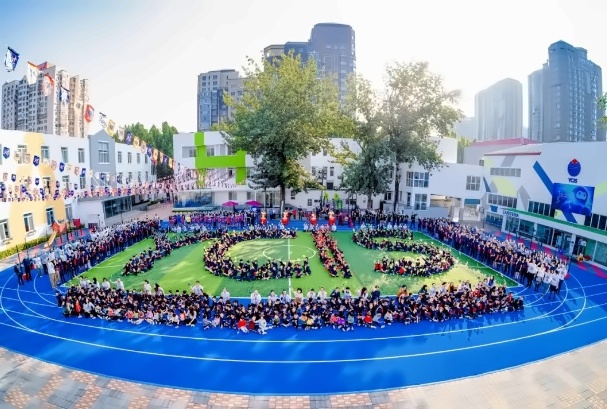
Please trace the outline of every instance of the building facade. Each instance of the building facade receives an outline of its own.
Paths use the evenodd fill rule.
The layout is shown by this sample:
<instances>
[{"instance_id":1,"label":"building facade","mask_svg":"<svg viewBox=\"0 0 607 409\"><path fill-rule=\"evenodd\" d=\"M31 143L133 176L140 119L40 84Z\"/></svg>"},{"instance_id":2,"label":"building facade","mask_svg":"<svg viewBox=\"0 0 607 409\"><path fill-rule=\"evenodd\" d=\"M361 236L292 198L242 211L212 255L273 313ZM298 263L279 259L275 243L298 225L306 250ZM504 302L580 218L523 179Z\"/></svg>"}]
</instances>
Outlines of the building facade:
<instances>
[{"instance_id":1,"label":"building facade","mask_svg":"<svg viewBox=\"0 0 607 409\"><path fill-rule=\"evenodd\" d=\"M373 197L370 207L366 196L351 194L341 186L344 169L330 154L330 147L302 160L301 164L324 186L324 190L311 190L302 192L286 191L285 202L288 208L299 208L310 211L328 203L335 207L338 203L344 211L355 209L354 207L393 210L395 200L397 211L407 214L417 213L430 217L459 217L464 210L471 209L476 213L484 191L481 182L483 167L457 164L457 140L450 138L436 138L438 149L447 166L428 172L418 165L402 165L398 175L398 193L391 191ZM176 194L175 207L180 210L211 209L230 201L243 205L248 201L254 200L269 208L278 209L281 199L279 189L253 189L246 177L254 171L254 160L243 152L231 152L221 131L175 134L173 140L175 159L187 168L194 169L204 176L206 181L193 190ZM341 149L344 143L354 152L360 149L352 139L330 139L334 149Z\"/></svg>"},{"instance_id":2,"label":"building facade","mask_svg":"<svg viewBox=\"0 0 607 409\"><path fill-rule=\"evenodd\" d=\"M475 95L475 114L476 132L475 139L479 141L487 141L522 137L522 117L523 112L522 85L519 81L507 78L496 83Z\"/></svg>"},{"instance_id":3,"label":"building facade","mask_svg":"<svg viewBox=\"0 0 607 409\"><path fill-rule=\"evenodd\" d=\"M244 86L244 79L240 76L239 72L233 69L223 69L201 73L198 77L197 104L197 130L201 131L210 130L213 125L223 122L230 118L231 110L227 105L225 101L225 96L228 95L238 100L242 97Z\"/></svg>"},{"instance_id":4,"label":"building facade","mask_svg":"<svg viewBox=\"0 0 607 409\"><path fill-rule=\"evenodd\" d=\"M0 134L0 187L2 194L0 201L0 251L49 234L53 221L64 222L79 218L84 225L105 225L107 220L130 210L133 205L150 199L149 195L135 194L135 188L140 185L137 180L118 182L116 175L127 166L133 177L150 175L150 183L155 180L152 171L151 161L136 163L136 153L146 156L132 146L116 143L103 131L88 138L74 138L57 135L28 132L2 130ZM95 194L106 186L111 189L120 188L124 189L133 188L133 193L108 196ZM121 165L116 162L120 152L125 158L130 154L134 163ZM22 198L21 191L30 193L32 200L28 197Z\"/></svg>"},{"instance_id":5,"label":"building facade","mask_svg":"<svg viewBox=\"0 0 607 409\"><path fill-rule=\"evenodd\" d=\"M78 76L71 76L65 71L52 64L46 62L38 66L40 73L35 84L29 85L25 78L5 83L2 88L2 129L36 132L84 138L88 135L88 124L84 117L89 98L89 81ZM50 92L47 97L42 90L45 75L49 75L53 80L54 85L50 88ZM67 92L64 96L61 92Z\"/></svg>"},{"instance_id":6,"label":"building facade","mask_svg":"<svg viewBox=\"0 0 607 409\"><path fill-rule=\"evenodd\" d=\"M560 142L605 141L606 131L598 122L604 113L597 101L602 94L602 72L601 67L589 60L585 49L573 46L563 41L559 41L549 46L548 52L548 61L541 70L533 72L529 77L529 129L530 139L542 142Z\"/></svg>"},{"instance_id":7,"label":"building facade","mask_svg":"<svg viewBox=\"0 0 607 409\"><path fill-rule=\"evenodd\" d=\"M597 263L607 265L607 180L603 155L607 148L607 142L590 142L584 144L570 143L528 144L488 153L484 157L484 182L486 193L482 204L488 222L514 234L560 249L566 254L583 254Z\"/></svg>"}]
</instances>

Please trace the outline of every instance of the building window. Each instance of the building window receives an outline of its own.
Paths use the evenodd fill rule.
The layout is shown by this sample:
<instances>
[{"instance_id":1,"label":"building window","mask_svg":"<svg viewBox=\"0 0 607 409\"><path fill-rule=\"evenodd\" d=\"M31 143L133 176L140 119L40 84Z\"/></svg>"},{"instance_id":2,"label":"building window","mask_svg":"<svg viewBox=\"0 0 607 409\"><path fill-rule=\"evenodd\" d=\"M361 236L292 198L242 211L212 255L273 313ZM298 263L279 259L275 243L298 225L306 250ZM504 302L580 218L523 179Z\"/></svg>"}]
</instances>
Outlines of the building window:
<instances>
[{"instance_id":1,"label":"building window","mask_svg":"<svg viewBox=\"0 0 607 409\"><path fill-rule=\"evenodd\" d=\"M66 176L62 176L62 184L64 189L68 189L69 191L69 187L70 179L69 175L64 175Z\"/></svg>"},{"instance_id":2,"label":"building window","mask_svg":"<svg viewBox=\"0 0 607 409\"><path fill-rule=\"evenodd\" d=\"M133 177L133 173L131 172L128 173L127 184L131 184L133 180L132 181Z\"/></svg>"},{"instance_id":3,"label":"building window","mask_svg":"<svg viewBox=\"0 0 607 409\"><path fill-rule=\"evenodd\" d=\"M466 186L466 190L473 191L479 191L480 189L480 176L467 176Z\"/></svg>"},{"instance_id":4,"label":"building window","mask_svg":"<svg viewBox=\"0 0 607 409\"><path fill-rule=\"evenodd\" d=\"M61 147L61 154L62 162L67 163L69 162L68 148L66 147Z\"/></svg>"},{"instance_id":5,"label":"building window","mask_svg":"<svg viewBox=\"0 0 607 409\"><path fill-rule=\"evenodd\" d=\"M215 156L215 150L214 146L209 146L207 147L206 148L206 154L208 157Z\"/></svg>"},{"instance_id":6,"label":"building window","mask_svg":"<svg viewBox=\"0 0 607 409\"><path fill-rule=\"evenodd\" d=\"M517 177L521 177L521 169L519 168L490 168L490 175L495 176Z\"/></svg>"},{"instance_id":7,"label":"building window","mask_svg":"<svg viewBox=\"0 0 607 409\"><path fill-rule=\"evenodd\" d=\"M34 231L34 224L33 217L32 213L27 213L23 215L23 216L25 231L27 233Z\"/></svg>"},{"instance_id":8,"label":"building window","mask_svg":"<svg viewBox=\"0 0 607 409\"><path fill-rule=\"evenodd\" d=\"M49 148L48 146L42 146L41 149L41 159L44 159L49 160L50 157Z\"/></svg>"},{"instance_id":9,"label":"building window","mask_svg":"<svg viewBox=\"0 0 607 409\"><path fill-rule=\"evenodd\" d=\"M310 207L314 204L313 203L312 199L308 199L307 202L307 206Z\"/></svg>"},{"instance_id":10,"label":"building window","mask_svg":"<svg viewBox=\"0 0 607 409\"><path fill-rule=\"evenodd\" d=\"M411 202L412 196L411 192L407 192L406 199L406 205L407 207L411 207Z\"/></svg>"},{"instance_id":11,"label":"building window","mask_svg":"<svg viewBox=\"0 0 607 409\"><path fill-rule=\"evenodd\" d=\"M85 163L85 152L84 148L78 148L78 162L82 164L83 163Z\"/></svg>"},{"instance_id":12,"label":"building window","mask_svg":"<svg viewBox=\"0 0 607 409\"><path fill-rule=\"evenodd\" d=\"M139 171L138 170L137 175L138 182L141 182L142 181L141 176L141 172Z\"/></svg>"},{"instance_id":13,"label":"building window","mask_svg":"<svg viewBox=\"0 0 607 409\"><path fill-rule=\"evenodd\" d=\"M292 190L291 191L290 195L291 199L292 200L296 199L296 192Z\"/></svg>"},{"instance_id":14,"label":"building window","mask_svg":"<svg viewBox=\"0 0 607 409\"><path fill-rule=\"evenodd\" d=\"M316 176L317 174L317 167L313 166L311 169L311 172L312 176Z\"/></svg>"},{"instance_id":15,"label":"building window","mask_svg":"<svg viewBox=\"0 0 607 409\"><path fill-rule=\"evenodd\" d=\"M228 200L232 201L236 201L237 199L237 192L229 192L228 195Z\"/></svg>"},{"instance_id":16,"label":"building window","mask_svg":"<svg viewBox=\"0 0 607 409\"><path fill-rule=\"evenodd\" d=\"M73 220L72 204L68 204L64 206L66 207L65 208L66 220L71 221L69 220Z\"/></svg>"},{"instance_id":17,"label":"building window","mask_svg":"<svg viewBox=\"0 0 607 409\"><path fill-rule=\"evenodd\" d=\"M335 171L334 167L330 167L329 170L329 176L333 177L334 175L334 171Z\"/></svg>"},{"instance_id":18,"label":"building window","mask_svg":"<svg viewBox=\"0 0 607 409\"><path fill-rule=\"evenodd\" d=\"M98 144L99 158L99 163L102 164L108 164L110 163L109 152L109 142L99 142Z\"/></svg>"},{"instance_id":19,"label":"building window","mask_svg":"<svg viewBox=\"0 0 607 409\"><path fill-rule=\"evenodd\" d=\"M427 208L427 194L415 194L415 198L414 209L417 210L426 210Z\"/></svg>"},{"instance_id":20,"label":"building window","mask_svg":"<svg viewBox=\"0 0 607 409\"><path fill-rule=\"evenodd\" d=\"M118 151L117 154L117 163L120 164L122 163L122 151Z\"/></svg>"},{"instance_id":21,"label":"building window","mask_svg":"<svg viewBox=\"0 0 607 409\"><path fill-rule=\"evenodd\" d=\"M479 161L479 165L482 166L484 166L484 159L480 159Z\"/></svg>"},{"instance_id":22,"label":"building window","mask_svg":"<svg viewBox=\"0 0 607 409\"><path fill-rule=\"evenodd\" d=\"M551 212L551 205L549 204L538 202L530 201L528 207L528 211L531 213L539 214L541 215L550 216Z\"/></svg>"},{"instance_id":23,"label":"building window","mask_svg":"<svg viewBox=\"0 0 607 409\"><path fill-rule=\"evenodd\" d=\"M141 163L141 155L140 153L136 153L136 163L139 164Z\"/></svg>"},{"instance_id":24,"label":"building window","mask_svg":"<svg viewBox=\"0 0 607 409\"><path fill-rule=\"evenodd\" d=\"M54 223L55 219L54 214L54 209L52 208L48 208L47 207L46 212L47 225L51 226Z\"/></svg>"},{"instance_id":25,"label":"building window","mask_svg":"<svg viewBox=\"0 0 607 409\"><path fill-rule=\"evenodd\" d=\"M149 181L149 172L147 171L145 171L145 180L146 182Z\"/></svg>"},{"instance_id":26,"label":"building window","mask_svg":"<svg viewBox=\"0 0 607 409\"><path fill-rule=\"evenodd\" d=\"M127 154L127 164L131 164L132 162L132 154L133 153L129 152Z\"/></svg>"},{"instance_id":27,"label":"building window","mask_svg":"<svg viewBox=\"0 0 607 409\"><path fill-rule=\"evenodd\" d=\"M326 149L323 149L322 151L322 155L325 156L327 156L328 153Z\"/></svg>"},{"instance_id":28,"label":"building window","mask_svg":"<svg viewBox=\"0 0 607 409\"><path fill-rule=\"evenodd\" d=\"M148 164L148 156L146 155L144 155L144 163L147 164Z\"/></svg>"},{"instance_id":29,"label":"building window","mask_svg":"<svg viewBox=\"0 0 607 409\"><path fill-rule=\"evenodd\" d=\"M182 157L185 158L195 158L196 156L196 147L192 146L186 146L182 147Z\"/></svg>"},{"instance_id":30,"label":"building window","mask_svg":"<svg viewBox=\"0 0 607 409\"><path fill-rule=\"evenodd\" d=\"M23 164L25 160L25 156L27 153L27 146L25 145L18 145L17 153L18 151L19 153L18 160L18 164Z\"/></svg>"},{"instance_id":31,"label":"building window","mask_svg":"<svg viewBox=\"0 0 607 409\"><path fill-rule=\"evenodd\" d=\"M385 200L388 201L392 201L392 193L394 192L390 191L387 191L385 194Z\"/></svg>"},{"instance_id":32,"label":"building window","mask_svg":"<svg viewBox=\"0 0 607 409\"><path fill-rule=\"evenodd\" d=\"M429 172L407 172L406 183L406 187L413 187L428 188L429 184Z\"/></svg>"},{"instance_id":33,"label":"building window","mask_svg":"<svg viewBox=\"0 0 607 409\"><path fill-rule=\"evenodd\" d=\"M504 196L495 194L488 194L488 203L494 205L511 208L517 208L517 198L513 197Z\"/></svg>"},{"instance_id":34,"label":"building window","mask_svg":"<svg viewBox=\"0 0 607 409\"><path fill-rule=\"evenodd\" d=\"M79 179L79 185L80 189L86 189L86 178L85 176L81 176Z\"/></svg>"},{"instance_id":35,"label":"building window","mask_svg":"<svg viewBox=\"0 0 607 409\"><path fill-rule=\"evenodd\" d=\"M2 219L4 220L0 220L0 241L4 241L10 239L10 233L8 221L7 219Z\"/></svg>"},{"instance_id":36,"label":"building window","mask_svg":"<svg viewBox=\"0 0 607 409\"><path fill-rule=\"evenodd\" d=\"M255 200L254 193L255 192L248 192L247 191L246 196L247 201L254 200Z\"/></svg>"}]
</instances>

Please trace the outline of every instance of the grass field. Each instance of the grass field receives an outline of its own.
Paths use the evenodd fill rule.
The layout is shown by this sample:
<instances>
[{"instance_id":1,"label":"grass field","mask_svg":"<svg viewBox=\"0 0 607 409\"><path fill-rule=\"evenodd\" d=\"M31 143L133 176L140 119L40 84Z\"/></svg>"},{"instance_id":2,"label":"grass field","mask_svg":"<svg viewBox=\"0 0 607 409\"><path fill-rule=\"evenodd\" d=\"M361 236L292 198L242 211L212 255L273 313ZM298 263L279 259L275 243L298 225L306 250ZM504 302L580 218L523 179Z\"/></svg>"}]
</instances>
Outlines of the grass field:
<instances>
[{"instance_id":1,"label":"grass field","mask_svg":"<svg viewBox=\"0 0 607 409\"><path fill-rule=\"evenodd\" d=\"M468 280L474 283L488 275L495 275L497 282L514 285L513 281L496 273L491 269L451 248L458 263L452 269L445 273L426 278L392 276L374 272L374 261L383 257L396 258L405 257L415 259L420 256L414 253L386 252L365 249L351 242L351 232L336 232L335 237L351 267L354 275L352 279L331 278L320 262L310 234L300 233L296 239L263 239L243 242L236 245L227 253L233 259L251 260L257 258L261 263L267 259L300 260L305 257L309 258L312 274L299 279L290 279L293 290L301 287L306 293L311 287L318 291L323 285L329 293L336 286L343 287L348 286L355 291L363 287L371 288L378 284L383 294L395 294L399 287L405 283L411 291L418 291L423 284L428 284L464 280ZM206 292L217 296L225 286L233 296L247 297L256 288L263 295L267 295L272 290L278 292L289 287L289 280L285 279L264 281L242 282L227 278L214 276L204 269L202 262L203 250L207 243L200 243L174 250L171 255L157 262L152 270L139 276L128 276L122 278L126 288L140 290L144 280L148 279L152 285L157 282L167 291L189 290L196 280L200 281ZM96 277L100 281L103 277L114 280L120 276L123 267L130 257L153 245L152 239L137 244L96 266L84 274L89 278ZM429 242L445 248L449 247L422 234L415 232L415 240Z\"/></svg>"}]
</instances>

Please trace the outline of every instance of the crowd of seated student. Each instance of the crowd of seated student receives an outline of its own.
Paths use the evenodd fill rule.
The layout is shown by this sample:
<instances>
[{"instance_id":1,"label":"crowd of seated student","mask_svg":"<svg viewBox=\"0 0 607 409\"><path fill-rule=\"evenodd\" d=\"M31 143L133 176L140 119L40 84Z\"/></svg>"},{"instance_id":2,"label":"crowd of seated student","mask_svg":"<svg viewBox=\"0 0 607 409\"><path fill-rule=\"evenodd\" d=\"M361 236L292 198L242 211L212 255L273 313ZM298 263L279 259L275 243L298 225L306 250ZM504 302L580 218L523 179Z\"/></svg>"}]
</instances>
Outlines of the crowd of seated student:
<instances>
[{"instance_id":1,"label":"crowd of seated student","mask_svg":"<svg viewBox=\"0 0 607 409\"><path fill-rule=\"evenodd\" d=\"M329 229L325 226L317 227L312 231L312 237L320 259L324 267L329 273L331 277L338 277L340 272L344 278L348 279L352 277L352 273L349 265L345 259L343 252L338 248L337 241L332 236Z\"/></svg>"},{"instance_id":2,"label":"crowd of seated student","mask_svg":"<svg viewBox=\"0 0 607 409\"><path fill-rule=\"evenodd\" d=\"M296 238L296 230L278 228L277 226L272 225L265 227L257 226L241 232L225 233L219 236L217 240L205 249L203 257L204 265L212 274L244 281L252 281L260 279L267 280L273 278L301 277L305 274L310 274L311 270L307 258L301 262L297 261L268 260L264 263L260 263L256 260L241 260L236 261L227 256L228 250L236 244L245 241L257 239L281 239Z\"/></svg>"},{"instance_id":3,"label":"crowd of seated student","mask_svg":"<svg viewBox=\"0 0 607 409\"><path fill-rule=\"evenodd\" d=\"M387 240L380 242L375 241L376 238L391 238L402 239L395 242L404 244L403 241L408 242L405 244L410 244L414 239L413 232L404 225L402 226L388 227L378 226L380 227L366 226L362 226L359 230L354 232L353 237L353 241L358 244L370 249L386 249L379 246L387 246L391 243L394 244L394 242Z\"/></svg>"},{"instance_id":4,"label":"crowd of seated student","mask_svg":"<svg viewBox=\"0 0 607 409\"><path fill-rule=\"evenodd\" d=\"M299 288L292 299L285 289L279 297L273 290L264 300L256 290L252 293L250 302L244 303L231 299L226 289L217 298L200 291L185 291L165 294L156 284L154 291L146 281L142 291L127 291L86 284L69 288L65 296L58 296L59 305L66 317L87 317L130 322L136 324L146 323L174 326L193 326L201 322L204 329L217 328L233 329L242 332L257 330L262 333L273 327L292 327L296 329L315 329L330 327L345 331L353 329L357 326L375 328L396 323L408 324L423 321L443 322L450 319L472 318L491 313L524 310L523 299L516 296L504 286L496 285L493 279L486 279L474 286L464 281L458 284L444 283L439 287L433 284L431 288L423 287L418 294L411 294L404 285L395 297L382 297L378 287L370 292L364 287L354 295L347 286L344 290L337 287L329 295L323 288L317 293L311 290L304 294Z\"/></svg>"},{"instance_id":5,"label":"crowd of seated student","mask_svg":"<svg viewBox=\"0 0 607 409\"><path fill-rule=\"evenodd\" d=\"M384 256L381 260L376 260L374 264L374 271L389 274L405 275L423 277L428 277L434 274L439 274L447 271L452 267L454 262L453 258L438 253L429 257L422 256L416 260L404 258L396 259L390 259Z\"/></svg>"}]
</instances>

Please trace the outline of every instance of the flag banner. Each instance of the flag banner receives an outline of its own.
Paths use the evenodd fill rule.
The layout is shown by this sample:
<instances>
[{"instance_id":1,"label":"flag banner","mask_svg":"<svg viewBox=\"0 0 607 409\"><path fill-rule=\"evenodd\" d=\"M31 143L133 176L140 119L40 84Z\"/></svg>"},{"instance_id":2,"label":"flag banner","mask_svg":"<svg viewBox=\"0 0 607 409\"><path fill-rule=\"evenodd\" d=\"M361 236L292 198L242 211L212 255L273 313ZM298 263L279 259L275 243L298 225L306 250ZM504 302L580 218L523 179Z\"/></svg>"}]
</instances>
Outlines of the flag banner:
<instances>
[{"instance_id":1,"label":"flag banner","mask_svg":"<svg viewBox=\"0 0 607 409\"><path fill-rule=\"evenodd\" d=\"M10 156L10 148L8 147L3 147L3 152L2 154L5 159L8 159Z\"/></svg>"},{"instance_id":2,"label":"flag banner","mask_svg":"<svg viewBox=\"0 0 607 409\"><path fill-rule=\"evenodd\" d=\"M80 177L86 177L86 168L82 168L80 173Z\"/></svg>"},{"instance_id":3,"label":"flag banner","mask_svg":"<svg viewBox=\"0 0 607 409\"><path fill-rule=\"evenodd\" d=\"M130 132L126 132L125 143L125 144L130 145L134 144L133 143L133 137L134 137L132 133Z\"/></svg>"},{"instance_id":4,"label":"flag banner","mask_svg":"<svg viewBox=\"0 0 607 409\"><path fill-rule=\"evenodd\" d=\"M7 72L11 72L15 70L19 59L19 53L18 53L10 47L8 47L5 59L5 67L7 71Z\"/></svg>"},{"instance_id":5,"label":"flag banner","mask_svg":"<svg viewBox=\"0 0 607 409\"><path fill-rule=\"evenodd\" d=\"M167 155L166 154L162 154L162 164L164 165L168 165L168 159L169 159Z\"/></svg>"},{"instance_id":6,"label":"flag banner","mask_svg":"<svg viewBox=\"0 0 607 409\"><path fill-rule=\"evenodd\" d=\"M74 175L76 176L80 175L80 169L77 165L74 169Z\"/></svg>"},{"instance_id":7,"label":"flag banner","mask_svg":"<svg viewBox=\"0 0 607 409\"><path fill-rule=\"evenodd\" d=\"M104 113L99 112L99 121L102 128L105 129L107 128L107 115L103 114Z\"/></svg>"},{"instance_id":8,"label":"flag banner","mask_svg":"<svg viewBox=\"0 0 607 409\"><path fill-rule=\"evenodd\" d=\"M51 168L53 171L57 169L57 161L53 160L51 163Z\"/></svg>"},{"instance_id":9,"label":"flag banner","mask_svg":"<svg viewBox=\"0 0 607 409\"><path fill-rule=\"evenodd\" d=\"M124 141L125 135L125 127L123 126L119 126L117 130L117 138L120 142Z\"/></svg>"},{"instance_id":10,"label":"flag banner","mask_svg":"<svg viewBox=\"0 0 607 409\"><path fill-rule=\"evenodd\" d=\"M86 122L91 123L94 117L95 110L94 109L90 104L87 104L84 116Z\"/></svg>"},{"instance_id":11,"label":"flag banner","mask_svg":"<svg viewBox=\"0 0 607 409\"><path fill-rule=\"evenodd\" d=\"M8 179L8 173L3 173L3 181L7 181ZM4 185L1 186L4 187Z\"/></svg>"},{"instance_id":12,"label":"flag banner","mask_svg":"<svg viewBox=\"0 0 607 409\"><path fill-rule=\"evenodd\" d=\"M31 154L27 153L24 153L23 156L23 162L26 164L30 164L31 160Z\"/></svg>"},{"instance_id":13,"label":"flag banner","mask_svg":"<svg viewBox=\"0 0 607 409\"><path fill-rule=\"evenodd\" d=\"M107 123L106 131L109 135L113 137L116 133L116 124L113 120L109 119Z\"/></svg>"},{"instance_id":14,"label":"flag banner","mask_svg":"<svg viewBox=\"0 0 607 409\"><path fill-rule=\"evenodd\" d=\"M34 155L33 158L33 164L35 167L39 166L40 162L40 157L38 155Z\"/></svg>"},{"instance_id":15,"label":"flag banner","mask_svg":"<svg viewBox=\"0 0 607 409\"><path fill-rule=\"evenodd\" d=\"M60 89L59 97L59 101L63 104L68 104L70 100L70 91L64 87L62 86Z\"/></svg>"},{"instance_id":16,"label":"flag banner","mask_svg":"<svg viewBox=\"0 0 607 409\"><path fill-rule=\"evenodd\" d=\"M11 180L12 182L16 182L17 177L16 174L11 174Z\"/></svg>"},{"instance_id":17,"label":"flag banner","mask_svg":"<svg viewBox=\"0 0 607 409\"><path fill-rule=\"evenodd\" d=\"M53 79L49 74L45 74L41 86L41 90L44 96L48 96L47 97L51 95L54 84L54 80Z\"/></svg>"},{"instance_id":18,"label":"flag banner","mask_svg":"<svg viewBox=\"0 0 607 409\"><path fill-rule=\"evenodd\" d=\"M62 172L65 170L65 163L61 162L59 164L59 171Z\"/></svg>"},{"instance_id":19,"label":"flag banner","mask_svg":"<svg viewBox=\"0 0 607 409\"><path fill-rule=\"evenodd\" d=\"M34 85L37 83L39 75L40 75L40 71L36 65L28 61L26 75L26 80L29 86Z\"/></svg>"},{"instance_id":20,"label":"flag banner","mask_svg":"<svg viewBox=\"0 0 607 409\"><path fill-rule=\"evenodd\" d=\"M169 158L169 160L168 164L169 168L173 169L174 162L172 158Z\"/></svg>"},{"instance_id":21,"label":"flag banner","mask_svg":"<svg viewBox=\"0 0 607 409\"><path fill-rule=\"evenodd\" d=\"M144 154L146 154L147 150L147 145L145 141L141 140L140 139L140 144L141 152Z\"/></svg>"},{"instance_id":22,"label":"flag banner","mask_svg":"<svg viewBox=\"0 0 607 409\"><path fill-rule=\"evenodd\" d=\"M133 144L132 142L133 147L138 148L140 146L140 142L141 142L140 138L136 136L134 136L133 139Z\"/></svg>"},{"instance_id":23,"label":"flag banner","mask_svg":"<svg viewBox=\"0 0 607 409\"><path fill-rule=\"evenodd\" d=\"M34 184L37 186L38 186L40 182L40 178L36 177L34 180Z\"/></svg>"}]
</instances>

